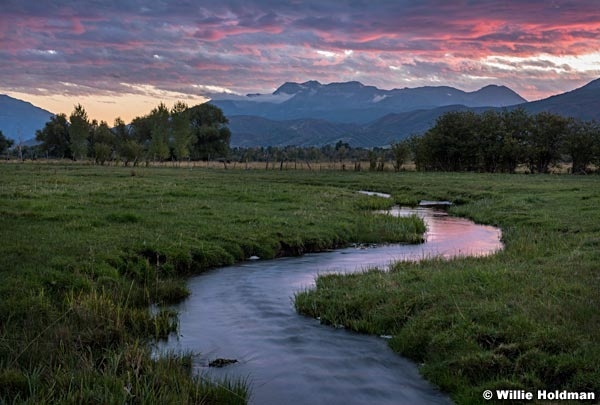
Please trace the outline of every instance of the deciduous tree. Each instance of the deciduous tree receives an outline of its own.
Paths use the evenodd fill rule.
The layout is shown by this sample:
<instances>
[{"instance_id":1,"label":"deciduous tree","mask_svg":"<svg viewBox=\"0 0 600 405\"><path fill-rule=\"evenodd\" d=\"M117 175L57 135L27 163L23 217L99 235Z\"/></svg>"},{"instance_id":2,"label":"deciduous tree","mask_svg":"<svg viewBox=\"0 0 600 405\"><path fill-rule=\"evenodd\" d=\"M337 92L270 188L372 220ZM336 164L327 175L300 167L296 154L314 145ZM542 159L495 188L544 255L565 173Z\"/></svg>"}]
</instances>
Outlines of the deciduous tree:
<instances>
[{"instance_id":1,"label":"deciduous tree","mask_svg":"<svg viewBox=\"0 0 600 405\"><path fill-rule=\"evenodd\" d=\"M41 143L41 148L49 157L66 158L72 158L71 142L69 132L69 123L65 114L58 114L51 117L42 130L36 131L36 140Z\"/></svg>"},{"instance_id":2,"label":"deciduous tree","mask_svg":"<svg viewBox=\"0 0 600 405\"><path fill-rule=\"evenodd\" d=\"M550 165L556 163L560 158L560 150L562 141L565 139L568 126L568 119L558 115L546 112L542 112L534 116L532 129L527 144L527 152L530 171L541 173L548 173Z\"/></svg>"},{"instance_id":3,"label":"deciduous tree","mask_svg":"<svg viewBox=\"0 0 600 405\"><path fill-rule=\"evenodd\" d=\"M5 137L1 130L0 131L0 154L1 154L8 150L14 143L14 141Z\"/></svg>"},{"instance_id":4,"label":"deciduous tree","mask_svg":"<svg viewBox=\"0 0 600 405\"><path fill-rule=\"evenodd\" d=\"M106 122L102 121L95 127L92 136L92 140L93 148L92 152L96 162L102 165L108 160L112 160L113 154L116 150L117 146L117 137L111 130Z\"/></svg>"},{"instance_id":5,"label":"deciduous tree","mask_svg":"<svg viewBox=\"0 0 600 405\"><path fill-rule=\"evenodd\" d=\"M88 154L88 138L90 134L90 122L87 113L81 104L77 104L74 109L69 118L70 123L69 130L69 136L70 136L73 159L78 160L85 158Z\"/></svg>"},{"instance_id":6,"label":"deciduous tree","mask_svg":"<svg viewBox=\"0 0 600 405\"><path fill-rule=\"evenodd\" d=\"M193 149L195 157L200 159L207 160L219 157L226 157L229 152L229 147L231 132L227 126L228 120L219 108L209 103L205 103L189 109L191 129L195 140Z\"/></svg>"},{"instance_id":7,"label":"deciduous tree","mask_svg":"<svg viewBox=\"0 0 600 405\"><path fill-rule=\"evenodd\" d=\"M169 139L170 135L169 130L169 111L164 103L160 103L159 106L152 110L148 118L151 130L151 138L148 151L149 151L149 157L154 160L162 161L168 158L170 154L169 143Z\"/></svg>"},{"instance_id":8,"label":"deciduous tree","mask_svg":"<svg viewBox=\"0 0 600 405\"><path fill-rule=\"evenodd\" d=\"M399 142L395 142L391 144L391 150L393 155L394 163L394 168L396 172L400 170L402 166L408 159L410 155L410 148L409 141L405 140Z\"/></svg>"},{"instance_id":9,"label":"deciduous tree","mask_svg":"<svg viewBox=\"0 0 600 405\"><path fill-rule=\"evenodd\" d=\"M570 120L568 127L567 135L564 140L563 145L563 152L569 156L572 164L571 172L574 174L585 174L588 170L588 166L597 158L600 145L600 126L595 122L583 122L574 120Z\"/></svg>"},{"instance_id":10,"label":"deciduous tree","mask_svg":"<svg viewBox=\"0 0 600 405\"><path fill-rule=\"evenodd\" d=\"M171 110L171 123L173 142L173 151L176 159L179 161L186 159L190 156L190 150L192 142L192 133L190 121L190 112L187 105L183 101L178 101Z\"/></svg>"}]
</instances>

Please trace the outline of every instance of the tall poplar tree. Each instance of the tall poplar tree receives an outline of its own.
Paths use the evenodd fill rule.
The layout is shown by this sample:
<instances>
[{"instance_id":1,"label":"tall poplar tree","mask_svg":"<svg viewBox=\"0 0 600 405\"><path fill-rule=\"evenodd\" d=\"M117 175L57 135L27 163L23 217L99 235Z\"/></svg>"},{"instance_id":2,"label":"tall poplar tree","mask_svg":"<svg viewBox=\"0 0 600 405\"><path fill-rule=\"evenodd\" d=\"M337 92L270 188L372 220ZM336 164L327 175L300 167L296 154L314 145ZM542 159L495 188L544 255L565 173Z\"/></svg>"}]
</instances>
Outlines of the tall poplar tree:
<instances>
[{"instance_id":1,"label":"tall poplar tree","mask_svg":"<svg viewBox=\"0 0 600 405\"><path fill-rule=\"evenodd\" d=\"M88 139L90 132L90 122L87 113L82 105L78 103L69 118L70 123L69 130L69 134L71 142L71 147L74 160L79 160L88 156Z\"/></svg>"},{"instance_id":2,"label":"tall poplar tree","mask_svg":"<svg viewBox=\"0 0 600 405\"><path fill-rule=\"evenodd\" d=\"M174 154L178 161L188 158L190 155L190 149L192 141L192 133L190 123L190 115L187 104L179 100L173 107L171 111L171 123L173 142L173 146Z\"/></svg>"},{"instance_id":3,"label":"tall poplar tree","mask_svg":"<svg viewBox=\"0 0 600 405\"><path fill-rule=\"evenodd\" d=\"M148 118L150 122L151 134L151 138L149 146L149 156L154 160L162 161L168 158L170 154L169 143L169 111L164 103L160 103L159 106L152 110Z\"/></svg>"}]
</instances>

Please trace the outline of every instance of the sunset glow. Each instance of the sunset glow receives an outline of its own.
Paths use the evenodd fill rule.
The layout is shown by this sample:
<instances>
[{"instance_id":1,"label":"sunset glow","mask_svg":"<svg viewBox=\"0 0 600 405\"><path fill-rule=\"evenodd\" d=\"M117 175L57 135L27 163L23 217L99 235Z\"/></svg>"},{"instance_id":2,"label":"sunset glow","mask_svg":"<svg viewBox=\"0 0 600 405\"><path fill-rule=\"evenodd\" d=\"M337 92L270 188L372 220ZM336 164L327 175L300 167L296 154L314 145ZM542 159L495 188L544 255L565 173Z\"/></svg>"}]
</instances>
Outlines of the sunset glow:
<instances>
[{"instance_id":1,"label":"sunset glow","mask_svg":"<svg viewBox=\"0 0 600 405\"><path fill-rule=\"evenodd\" d=\"M118 116L126 120L145 113L162 101L170 105L179 98L191 105L204 101L216 93L270 93L286 81L318 80L323 83L355 80L385 89L431 85L447 85L470 91L492 84L506 85L531 101L576 88L600 77L600 8L595 0L476 1L304 1L282 2L271 0L169 2L133 0L115 2L59 1L48 3L30 0L8 0L3 2L0 18L0 93L25 100L54 112L70 112L75 104L82 103L93 117L111 122Z\"/></svg>"}]
</instances>

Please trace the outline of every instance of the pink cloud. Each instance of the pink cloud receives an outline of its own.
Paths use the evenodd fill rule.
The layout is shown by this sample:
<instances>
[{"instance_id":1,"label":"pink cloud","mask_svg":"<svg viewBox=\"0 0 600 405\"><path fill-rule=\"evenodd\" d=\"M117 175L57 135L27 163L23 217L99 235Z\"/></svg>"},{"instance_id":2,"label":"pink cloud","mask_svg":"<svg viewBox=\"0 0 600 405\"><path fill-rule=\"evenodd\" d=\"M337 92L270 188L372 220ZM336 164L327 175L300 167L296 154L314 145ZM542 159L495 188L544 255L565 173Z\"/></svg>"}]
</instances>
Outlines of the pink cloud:
<instances>
[{"instance_id":1,"label":"pink cloud","mask_svg":"<svg viewBox=\"0 0 600 405\"><path fill-rule=\"evenodd\" d=\"M66 6L47 7L34 0L7 0L0 18L0 56L4 62L0 68L4 88L25 91L40 87L61 91L59 81L97 85L98 91L113 91L122 82L176 87L182 83L197 83L226 87L242 92L269 91L286 81L316 79L324 82L360 79L366 83L388 88L440 83L432 81L434 77L456 86L478 85L466 81L467 76L492 77L489 81L511 86L529 98L550 94L559 86L572 86L600 75L600 70L583 72L570 65L544 70L539 66L515 63L514 69L491 68L480 62L490 56L537 57L541 54L559 55L583 55L600 50L600 10L595 0L568 1L556 0L462 2L425 0L329 2L309 0L299 4L258 0L225 0L207 7L200 2L164 2L124 0L117 6L98 7L88 1L74 2ZM319 57L316 50L326 50L342 56L333 58ZM348 57L343 57L345 49L355 51ZM389 65L401 68L392 72Z\"/></svg>"},{"instance_id":2,"label":"pink cloud","mask_svg":"<svg viewBox=\"0 0 600 405\"><path fill-rule=\"evenodd\" d=\"M200 29L195 32L193 36L196 38L203 40L210 41L218 41L222 39L226 36L225 32L211 29Z\"/></svg>"},{"instance_id":3,"label":"pink cloud","mask_svg":"<svg viewBox=\"0 0 600 405\"><path fill-rule=\"evenodd\" d=\"M82 34L86 31L85 30L84 26L80 19L74 18L72 18L72 28L74 33L77 34Z\"/></svg>"}]
</instances>

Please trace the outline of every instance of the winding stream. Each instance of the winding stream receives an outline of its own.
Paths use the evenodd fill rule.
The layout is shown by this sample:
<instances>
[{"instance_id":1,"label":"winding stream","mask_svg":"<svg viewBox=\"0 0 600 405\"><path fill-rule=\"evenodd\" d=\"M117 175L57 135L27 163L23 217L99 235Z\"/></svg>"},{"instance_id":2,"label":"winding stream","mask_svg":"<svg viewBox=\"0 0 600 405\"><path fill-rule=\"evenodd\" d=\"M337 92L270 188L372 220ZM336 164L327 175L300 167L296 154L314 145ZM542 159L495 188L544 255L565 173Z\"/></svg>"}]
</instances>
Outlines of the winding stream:
<instances>
[{"instance_id":1,"label":"winding stream","mask_svg":"<svg viewBox=\"0 0 600 405\"><path fill-rule=\"evenodd\" d=\"M252 390L251 403L260 404L448 404L450 399L420 377L416 365L392 352L384 339L322 325L316 320L298 315L294 309L292 299L296 291L313 286L316 275L331 272L355 272L374 266L384 267L396 260L416 260L432 256L483 255L490 254L502 248L499 229L475 224L469 220L447 216L445 212L427 208L393 208L392 215L420 215L427 224L426 243L418 245L385 245L367 249L350 248L289 258L261 261L253 261L214 270L190 279L188 285L192 295L176 308L180 314L180 336L169 340L162 349L182 350L200 354L194 357L194 368L204 375L247 379ZM240 362L221 368L208 368L208 362L217 358L236 359Z\"/></svg>"}]
</instances>

